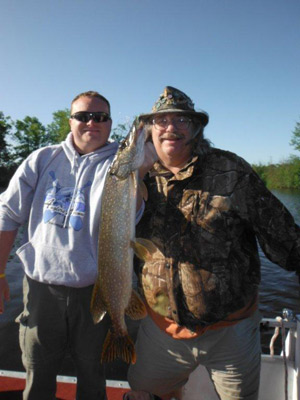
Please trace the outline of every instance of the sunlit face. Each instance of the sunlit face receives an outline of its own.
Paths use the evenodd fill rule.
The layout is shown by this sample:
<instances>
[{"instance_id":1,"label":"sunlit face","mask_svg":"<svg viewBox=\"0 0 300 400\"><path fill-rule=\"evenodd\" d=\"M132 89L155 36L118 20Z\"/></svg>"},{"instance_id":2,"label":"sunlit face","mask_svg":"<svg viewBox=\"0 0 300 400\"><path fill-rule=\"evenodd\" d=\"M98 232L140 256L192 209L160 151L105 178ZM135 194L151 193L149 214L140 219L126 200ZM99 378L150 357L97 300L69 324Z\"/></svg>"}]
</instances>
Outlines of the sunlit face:
<instances>
[{"instance_id":1,"label":"sunlit face","mask_svg":"<svg viewBox=\"0 0 300 400\"><path fill-rule=\"evenodd\" d=\"M97 123L93 121L93 119L85 123L74 119L69 120L71 130L73 135L74 145L75 148L79 153L84 154L90 153L104 146L109 138L112 124L111 120ZM101 100L100 98L83 96L79 98L72 104L71 115L81 111L98 112L104 112L109 114L109 108L105 101Z\"/></svg>"},{"instance_id":2,"label":"sunlit face","mask_svg":"<svg viewBox=\"0 0 300 400\"><path fill-rule=\"evenodd\" d=\"M159 123L153 123L152 130L152 140L159 157L163 162L168 160L168 164L171 161L174 166L188 161L192 153L192 146L190 142L192 138L192 123L190 123L185 127L181 127L176 121L184 115L181 114L171 113L168 113L157 116L155 116L154 121ZM160 127L160 120L162 117L165 121L163 122L168 124L164 127Z\"/></svg>"}]
</instances>

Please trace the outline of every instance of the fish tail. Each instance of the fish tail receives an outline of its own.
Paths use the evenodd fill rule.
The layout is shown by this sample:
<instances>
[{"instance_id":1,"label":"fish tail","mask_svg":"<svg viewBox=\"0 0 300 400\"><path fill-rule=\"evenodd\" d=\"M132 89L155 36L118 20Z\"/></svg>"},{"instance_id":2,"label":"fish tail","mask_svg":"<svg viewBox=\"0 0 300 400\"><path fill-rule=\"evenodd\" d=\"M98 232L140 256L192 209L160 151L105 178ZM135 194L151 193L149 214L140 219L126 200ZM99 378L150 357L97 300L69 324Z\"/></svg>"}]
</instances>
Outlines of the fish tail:
<instances>
[{"instance_id":1,"label":"fish tail","mask_svg":"<svg viewBox=\"0 0 300 400\"><path fill-rule=\"evenodd\" d=\"M103 348L101 358L101 362L104 363L111 362L118 358L122 359L124 361L128 364L135 364L136 360L136 354L134 344L128 334L123 336L116 336L109 330L103 345Z\"/></svg>"}]
</instances>

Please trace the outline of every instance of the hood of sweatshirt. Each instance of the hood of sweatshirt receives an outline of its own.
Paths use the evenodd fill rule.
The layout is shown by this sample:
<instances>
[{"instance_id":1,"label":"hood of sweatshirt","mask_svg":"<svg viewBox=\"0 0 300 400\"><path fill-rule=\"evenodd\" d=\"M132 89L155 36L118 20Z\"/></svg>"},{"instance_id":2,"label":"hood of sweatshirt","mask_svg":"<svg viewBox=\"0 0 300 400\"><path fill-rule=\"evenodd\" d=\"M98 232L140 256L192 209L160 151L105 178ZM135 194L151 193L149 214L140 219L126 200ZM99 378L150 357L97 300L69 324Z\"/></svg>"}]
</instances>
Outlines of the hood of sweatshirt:
<instances>
[{"instance_id":1,"label":"hood of sweatshirt","mask_svg":"<svg viewBox=\"0 0 300 400\"><path fill-rule=\"evenodd\" d=\"M76 170L82 161L88 158L90 162L98 162L109 157L113 154L115 154L118 148L118 142L107 142L106 145L93 152L84 155L80 155L74 147L73 142L73 135L71 131L66 138L66 140L62 142L62 147L64 151L72 166L72 170Z\"/></svg>"}]
</instances>

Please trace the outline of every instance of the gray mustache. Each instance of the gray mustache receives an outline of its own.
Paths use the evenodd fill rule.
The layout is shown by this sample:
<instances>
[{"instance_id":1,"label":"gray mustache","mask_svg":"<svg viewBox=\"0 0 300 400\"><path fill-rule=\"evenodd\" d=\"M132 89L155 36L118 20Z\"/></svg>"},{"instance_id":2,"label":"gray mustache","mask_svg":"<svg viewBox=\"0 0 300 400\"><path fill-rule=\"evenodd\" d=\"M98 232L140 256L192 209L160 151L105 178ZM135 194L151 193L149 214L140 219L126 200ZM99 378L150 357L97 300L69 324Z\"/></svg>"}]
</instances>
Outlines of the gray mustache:
<instances>
[{"instance_id":1,"label":"gray mustache","mask_svg":"<svg viewBox=\"0 0 300 400\"><path fill-rule=\"evenodd\" d=\"M184 135L177 133L167 133L169 134L165 134L162 136L161 137L162 141L164 139L170 139L168 140L172 139L170 140L175 139L180 139L184 137Z\"/></svg>"}]
</instances>

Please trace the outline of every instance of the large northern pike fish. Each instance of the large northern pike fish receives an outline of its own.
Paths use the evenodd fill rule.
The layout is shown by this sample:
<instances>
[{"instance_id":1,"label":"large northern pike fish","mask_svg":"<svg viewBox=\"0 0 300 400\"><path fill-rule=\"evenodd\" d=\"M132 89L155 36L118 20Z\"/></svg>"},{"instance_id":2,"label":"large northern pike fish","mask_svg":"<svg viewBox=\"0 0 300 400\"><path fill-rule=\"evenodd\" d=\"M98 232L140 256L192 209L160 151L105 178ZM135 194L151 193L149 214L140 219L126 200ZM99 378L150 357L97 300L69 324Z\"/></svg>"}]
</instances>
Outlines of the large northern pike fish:
<instances>
[{"instance_id":1,"label":"large northern pike fish","mask_svg":"<svg viewBox=\"0 0 300 400\"><path fill-rule=\"evenodd\" d=\"M132 290L133 256L133 250L136 246L135 240L136 198L138 187L138 169L144 158L145 129L138 129L135 121L130 131L120 146L107 174L102 195L99 239L98 246L98 277L94 286L91 304L91 312L95 323L99 323L108 311L112 324L112 328L108 333L104 343L101 359L102 362L108 362L121 357L126 363L135 363L136 359L134 344L128 334L125 319L125 313L133 319L139 319L146 316L146 310L144 304L136 292Z\"/></svg>"}]
</instances>

